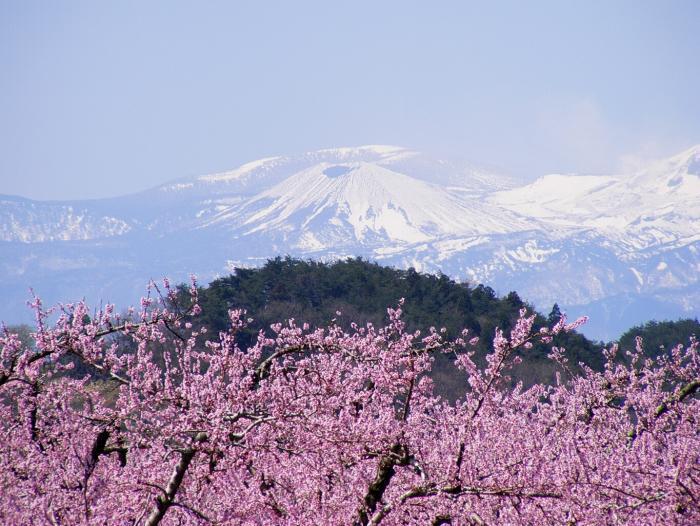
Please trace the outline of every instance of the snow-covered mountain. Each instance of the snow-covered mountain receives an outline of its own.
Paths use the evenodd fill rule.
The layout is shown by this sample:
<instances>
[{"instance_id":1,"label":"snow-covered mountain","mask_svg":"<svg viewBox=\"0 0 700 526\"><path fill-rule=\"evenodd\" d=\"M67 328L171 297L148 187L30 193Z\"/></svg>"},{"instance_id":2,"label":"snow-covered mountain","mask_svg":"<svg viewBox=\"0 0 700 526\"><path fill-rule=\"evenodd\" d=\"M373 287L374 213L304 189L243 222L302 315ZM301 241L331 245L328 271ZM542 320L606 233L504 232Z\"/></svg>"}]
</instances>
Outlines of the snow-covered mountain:
<instances>
[{"instance_id":1,"label":"snow-covered mountain","mask_svg":"<svg viewBox=\"0 0 700 526\"><path fill-rule=\"evenodd\" d=\"M257 265L270 257L287 254L322 259L362 255L385 264L442 272L459 279L487 283L502 294L514 290L545 312L556 301L572 314L586 313L591 316L588 334L610 339L632 324L650 319L698 315L700 292L700 147L695 147L630 175L546 175L525 186L491 170L459 162L441 160L395 145L332 149L253 161L228 172L180 179L141 193L112 199L77 202L40 202L0 195L0 246L2 274L0 288L6 300L0 308L0 318L10 322L25 321L29 313L22 306L31 286L49 302L83 297L125 304L137 300L147 280L167 275L180 280L192 271L206 281L235 267Z\"/></svg>"},{"instance_id":2,"label":"snow-covered mountain","mask_svg":"<svg viewBox=\"0 0 700 526\"><path fill-rule=\"evenodd\" d=\"M123 220L108 214L102 214L94 210L88 203L39 202L13 196L0 195L0 241L40 242L65 240L89 239L126 234L132 227Z\"/></svg>"},{"instance_id":3,"label":"snow-covered mountain","mask_svg":"<svg viewBox=\"0 0 700 526\"><path fill-rule=\"evenodd\" d=\"M660 161L631 176L601 176L547 175L527 186L493 194L490 199L492 203L529 217L539 219L551 224L566 227L588 227L618 242L617 250L621 257L635 257L636 251L665 246L684 246L700 239L700 209L698 205L700 197L700 145L666 160Z\"/></svg>"},{"instance_id":4,"label":"snow-covered mountain","mask_svg":"<svg viewBox=\"0 0 700 526\"><path fill-rule=\"evenodd\" d=\"M351 162L342 164L322 162L292 175L281 182L243 202L230 205L202 224L199 228L219 227L234 232L240 232L241 237L265 235L295 251L317 251L343 247L350 250L358 244L368 247L381 248L391 244L403 246L433 241L451 235L473 236L492 233L503 233L525 229L525 222L512 212L495 213L494 208L476 201L468 202L449 189L417 179L370 162Z\"/></svg>"}]
</instances>

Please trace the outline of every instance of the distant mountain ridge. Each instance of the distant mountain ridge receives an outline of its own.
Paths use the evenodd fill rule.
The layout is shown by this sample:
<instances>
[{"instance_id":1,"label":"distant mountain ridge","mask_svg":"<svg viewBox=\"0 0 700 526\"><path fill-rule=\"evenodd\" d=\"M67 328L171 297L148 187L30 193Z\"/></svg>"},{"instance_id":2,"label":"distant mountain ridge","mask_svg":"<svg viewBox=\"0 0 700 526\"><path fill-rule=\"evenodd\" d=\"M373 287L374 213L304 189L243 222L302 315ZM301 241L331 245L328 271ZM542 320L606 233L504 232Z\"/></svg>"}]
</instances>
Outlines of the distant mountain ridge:
<instances>
[{"instance_id":1,"label":"distant mountain ridge","mask_svg":"<svg viewBox=\"0 0 700 526\"><path fill-rule=\"evenodd\" d=\"M238 266L256 266L277 254L325 260L358 255L394 266L443 273L458 279L487 283L502 293L513 290L545 311L556 301L572 314L586 313L592 317L588 333L600 339L612 338L628 327L648 320L697 315L700 292L700 145L650 165L630 176L546 175L527 185L518 185L512 178L464 163L441 160L398 146L339 148L253 161L228 172L179 179L142 193L111 199L85 201L43 202L0 195L0 246L3 273L0 288L6 300L0 308L0 319L20 321L29 285L50 302L80 298L128 303L137 300L147 279L166 275L183 280L190 271L207 281Z\"/></svg>"}]
</instances>

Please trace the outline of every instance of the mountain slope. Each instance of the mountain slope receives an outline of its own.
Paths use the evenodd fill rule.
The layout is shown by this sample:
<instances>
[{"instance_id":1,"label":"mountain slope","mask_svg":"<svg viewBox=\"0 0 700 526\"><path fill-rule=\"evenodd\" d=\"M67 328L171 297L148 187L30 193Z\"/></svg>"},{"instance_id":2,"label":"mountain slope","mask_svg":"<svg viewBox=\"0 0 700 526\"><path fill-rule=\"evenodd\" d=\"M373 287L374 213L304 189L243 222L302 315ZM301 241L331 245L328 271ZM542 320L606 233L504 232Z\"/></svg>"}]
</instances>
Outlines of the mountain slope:
<instances>
[{"instance_id":1,"label":"mountain slope","mask_svg":"<svg viewBox=\"0 0 700 526\"><path fill-rule=\"evenodd\" d=\"M0 195L0 241L37 242L61 241L94 239L122 235L130 231L133 227L128 222L119 217L101 213L88 203L52 202L39 202L14 196Z\"/></svg>"},{"instance_id":2,"label":"mountain slope","mask_svg":"<svg viewBox=\"0 0 700 526\"><path fill-rule=\"evenodd\" d=\"M490 199L493 204L527 216L544 220L550 223L569 227L577 225L594 229L620 244L619 251L621 257L635 251L664 246L681 246L700 240L700 157L700 147L694 147L671 158L657 162L631 176L597 176L547 175L527 186L493 194Z\"/></svg>"},{"instance_id":3,"label":"mountain slope","mask_svg":"<svg viewBox=\"0 0 700 526\"><path fill-rule=\"evenodd\" d=\"M202 229L214 226L240 231L242 237L272 233L294 249L316 251L342 246L349 247L358 244L369 246L401 245L432 241L443 236L458 235L473 236L491 233L502 233L523 229L526 223L512 214L494 214L492 209L477 202L468 206L457 196L442 188L368 162L355 162L336 164L323 162L293 175L271 188L260 193L241 205L230 206L202 225Z\"/></svg>"}]
</instances>

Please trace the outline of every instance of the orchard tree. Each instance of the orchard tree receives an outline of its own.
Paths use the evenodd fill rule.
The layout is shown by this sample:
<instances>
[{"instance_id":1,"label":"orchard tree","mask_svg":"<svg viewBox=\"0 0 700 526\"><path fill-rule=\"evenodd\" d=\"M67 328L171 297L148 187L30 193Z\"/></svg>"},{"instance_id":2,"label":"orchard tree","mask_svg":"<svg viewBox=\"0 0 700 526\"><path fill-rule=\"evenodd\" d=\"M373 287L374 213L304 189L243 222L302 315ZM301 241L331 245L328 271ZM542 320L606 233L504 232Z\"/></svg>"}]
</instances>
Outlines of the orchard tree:
<instances>
[{"instance_id":1,"label":"orchard tree","mask_svg":"<svg viewBox=\"0 0 700 526\"><path fill-rule=\"evenodd\" d=\"M180 306L167 281L142 300L140 308L120 317L112 305L92 313L84 303L60 306L53 314L34 299L37 322L31 346L6 329L0 339L0 522L4 524L232 525L299 524L395 525L400 524L700 524L700 363L697 340L677 347L656 361L644 358L641 340L625 361L616 359L617 348L606 351L607 365L602 373L584 367L581 375L571 373L562 349L553 348L550 357L562 368L557 385L513 386L507 373L537 341L551 342L552 336L578 327L584 319L568 325L563 317L550 328L533 331L534 316L524 310L510 334L495 330L492 352L482 368L473 359L476 340L466 331L455 341L445 341L441 330L407 333L400 307L388 310L388 326L312 329L293 320L271 326L273 337L260 334L255 345L242 351L235 339L249 321L244 311L232 309L228 329L214 336L191 323L200 312L194 281L187 306ZM470 388L463 398L452 404L435 395L429 374L436 353L450 355Z\"/></svg>"}]
</instances>

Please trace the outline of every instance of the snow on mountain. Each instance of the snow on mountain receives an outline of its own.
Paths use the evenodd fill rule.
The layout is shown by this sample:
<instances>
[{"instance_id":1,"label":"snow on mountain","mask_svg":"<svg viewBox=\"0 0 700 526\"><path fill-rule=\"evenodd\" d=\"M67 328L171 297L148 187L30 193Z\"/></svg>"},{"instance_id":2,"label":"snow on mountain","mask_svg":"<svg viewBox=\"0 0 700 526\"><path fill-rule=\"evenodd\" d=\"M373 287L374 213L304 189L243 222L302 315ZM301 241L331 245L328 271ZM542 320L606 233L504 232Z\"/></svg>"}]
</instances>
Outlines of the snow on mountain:
<instances>
[{"instance_id":1,"label":"snow on mountain","mask_svg":"<svg viewBox=\"0 0 700 526\"><path fill-rule=\"evenodd\" d=\"M0 241L16 241L28 243L95 239L123 235L131 230L131 224L118 217L99 213L88 206L78 204L51 202L38 202L13 196L0 196Z\"/></svg>"},{"instance_id":2,"label":"snow on mountain","mask_svg":"<svg viewBox=\"0 0 700 526\"><path fill-rule=\"evenodd\" d=\"M682 246L700 239L700 147L696 147L669 159L657 162L633 175L599 176L547 175L526 186L493 194L490 199L492 203L518 213L559 225L594 229L616 243L620 256L634 256L634 252L654 247L671 246Z\"/></svg>"},{"instance_id":3,"label":"snow on mountain","mask_svg":"<svg viewBox=\"0 0 700 526\"><path fill-rule=\"evenodd\" d=\"M619 182L615 177L607 176L588 176L549 174L541 177L534 182L526 186L495 193L490 198L491 202L517 212L528 217L546 220L556 224L568 226L579 225L582 218L586 219L598 217L602 211L597 210L591 198L601 192L606 192L611 186L615 186Z\"/></svg>"},{"instance_id":4,"label":"snow on mountain","mask_svg":"<svg viewBox=\"0 0 700 526\"><path fill-rule=\"evenodd\" d=\"M491 208L478 202L465 203L459 197L437 185L428 183L368 162L347 162L341 165L322 162L291 176L273 187L262 192L240 206L234 205L222 211L203 227L225 224L240 230L245 237L271 231L280 234L292 249L317 250L360 243L369 245L410 244L435 240L447 235L475 236L490 233L501 233L523 229L526 222L509 213L495 214Z\"/></svg>"},{"instance_id":5,"label":"snow on mountain","mask_svg":"<svg viewBox=\"0 0 700 526\"><path fill-rule=\"evenodd\" d=\"M497 172L462 161L439 159L421 152L397 146L379 145L335 148L319 150L296 155L270 157L246 163L233 170L201 176L185 178L158 187L158 191L163 194L183 193L190 196L194 194L219 195L241 194L252 195L277 184L293 174L323 163L338 164L363 162L370 163L431 183L477 193L506 189L515 186L514 180Z\"/></svg>"},{"instance_id":6,"label":"snow on mountain","mask_svg":"<svg viewBox=\"0 0 700 526\"><path fill-rule=\"evenodd\" d=\"M421 155L403 147L379 145L369 145L367 146L327 149L286 156L276 156L257 160L246 163L233 170L181 179L157 187L160 193L173 193L182 192L190 195L194 192L209 194L229 194L233 193L251 195L274 185L293 174L320 163L327 162L365 162L386 163Z\"/></svg>"},{"instance_id":7,"label":"snow on mountain","mask_svg":"<svg viewBox=\"0 0 700 526\"><path fill-rule=\"evenodd\" d=\"M441 272L459 279L489 284L502 294L513 290L545 311L556 301L574 313L591 314L594 337L611 337L634 321L697 314L700 297L700 146L651 164L633 174L585 175L549 174L523 186L497 172L458 161L441 159L399 146L376 145L324 150L257 160L226 172L180 179L142 193L106 200L53 203L6 197L0 198L0 289L7 301L0 308L0 318L14 321L31 285L50 302L81 297L127 303L135 301L145 280L165 275L184 280L190 271L206 280L231 271L231 264L256 266L272 256L287 254L324 260L359 255L396 266ZM645 301L653 310L640 308Z\"/></svg>"}]
</instances>

